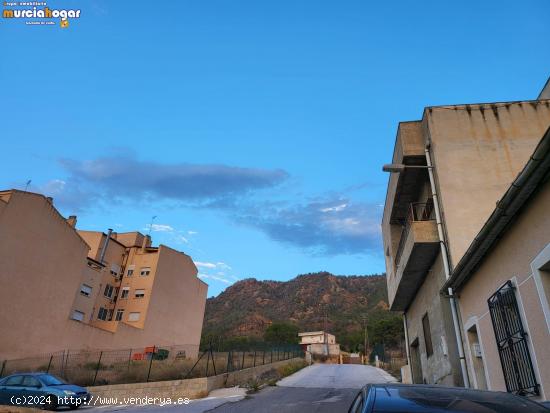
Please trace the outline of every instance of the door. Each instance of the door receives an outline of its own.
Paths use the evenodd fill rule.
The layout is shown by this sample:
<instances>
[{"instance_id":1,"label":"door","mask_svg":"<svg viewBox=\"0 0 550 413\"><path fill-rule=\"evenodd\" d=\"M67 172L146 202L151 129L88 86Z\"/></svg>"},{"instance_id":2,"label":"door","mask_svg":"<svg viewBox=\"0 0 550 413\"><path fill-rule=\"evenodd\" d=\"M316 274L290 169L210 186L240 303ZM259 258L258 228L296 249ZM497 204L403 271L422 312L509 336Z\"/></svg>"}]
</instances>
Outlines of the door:
<instances>
[{"instance_id":1,"label":"door","mask_svg":"<svg viewBox=\"0 0 550 413\"><path fill-rule=\"evenodd\" d=\"M419 345L419 341L416 337L410 345L411 368L412 382L415 384L423 384L423 377L420 358Z\"/></svg>"},{"instance_id":2,"label":"door","mask_svg":"<svg viewBox=\"0 0 550 413\"><path fill-rule=\"evenodd\" d=\"M15 397L21 397L23 392L22 382L23 378L23 375L16 375L8 377L4 380L0 386L0 404L18 404L11 400Z\"/></svg>"},{"instance_id":3,"label":"door","mask_svg":"<svg viewBox=\"0 0 550 413\"><path fill-rule=\"evenodd\" d=\"M28 406L31 407L41 408L40 404L41 402L40 398L43 394L41 382L36 378L31 375L25 375L22 382L22 393Z\"/></svg>"},{"instance_id":4,"label":"door","mask_svg":"<svg viewBox=\"0 0 550 413\"><path fill-rule=\"evenodd\" d=\"M511 281L507 282L489 298L488 303L496 341L505 381L508 392L520 395L540 395L539 386L536 380L529 350L527 334L524 329L515 294L515 288Z\"/></svg>"}]
</instances>

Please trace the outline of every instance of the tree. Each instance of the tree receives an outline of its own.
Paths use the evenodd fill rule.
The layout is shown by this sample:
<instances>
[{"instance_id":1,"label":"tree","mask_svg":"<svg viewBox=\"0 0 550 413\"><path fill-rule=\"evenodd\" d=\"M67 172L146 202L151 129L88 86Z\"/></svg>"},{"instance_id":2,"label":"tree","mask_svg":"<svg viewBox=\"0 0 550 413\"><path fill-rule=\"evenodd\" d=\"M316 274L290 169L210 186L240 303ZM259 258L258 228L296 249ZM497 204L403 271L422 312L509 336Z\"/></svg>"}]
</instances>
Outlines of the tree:
<instances>
[{"instance_id":1,"label":"tree","mask_svg":"<svg viewBox=\"0 0 550 413\"><path fill-rule=\"evenodd\" d=\"M294 325L289 323L279 322L275 322L268 327L264 333L264 337L265 341L274 344L298 344L298 327Z\"/></svg>"},{"instance_id":2,"label":"tree","mask_svg":"<svg viewBox=\"0 0 550 413\"><path fill-rule=\"evenodd\" d=\"M369 333L370 341L374 343L385 343L388 347L397 346L404 338L403 324L401 318L398 316L393 316L383 319L377 320L369 325Z\"/></svg>"}]
</instances>

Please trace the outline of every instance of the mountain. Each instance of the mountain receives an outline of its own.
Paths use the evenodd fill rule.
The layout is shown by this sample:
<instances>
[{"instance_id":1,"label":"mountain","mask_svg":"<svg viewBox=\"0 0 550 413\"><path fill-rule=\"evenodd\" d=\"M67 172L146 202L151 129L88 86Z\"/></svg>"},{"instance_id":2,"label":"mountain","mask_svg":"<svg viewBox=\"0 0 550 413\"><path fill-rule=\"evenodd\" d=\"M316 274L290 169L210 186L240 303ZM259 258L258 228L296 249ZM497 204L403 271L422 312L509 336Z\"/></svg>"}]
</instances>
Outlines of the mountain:
<instances>
[{"instance_id":1,"label":"mountain","mask_svg":"<svg viewBox=\"0 0 550 413\"><path fill-rule=\"evenodd\" d=\"M302 331L326 330L335 334L340 343L347 347L352 348L363 342L363 320L366 316L370 334L376 335L375 326L381 323L391 323L391 329L398 331L401 327L401 319L388 311L387 295L385 275L351 276L339 276L324 272L300 275L293 279L285 282L273 281L261 281L251 278L237 282L216 297L207 299L203 330L203 341L206 337L215 339L219 338L246 337L252 340L261 340L266 328L273 322L284 322L294 324ZM385 331L390 327L383 325L380 329Z\"/></svg>"}]
</instances>

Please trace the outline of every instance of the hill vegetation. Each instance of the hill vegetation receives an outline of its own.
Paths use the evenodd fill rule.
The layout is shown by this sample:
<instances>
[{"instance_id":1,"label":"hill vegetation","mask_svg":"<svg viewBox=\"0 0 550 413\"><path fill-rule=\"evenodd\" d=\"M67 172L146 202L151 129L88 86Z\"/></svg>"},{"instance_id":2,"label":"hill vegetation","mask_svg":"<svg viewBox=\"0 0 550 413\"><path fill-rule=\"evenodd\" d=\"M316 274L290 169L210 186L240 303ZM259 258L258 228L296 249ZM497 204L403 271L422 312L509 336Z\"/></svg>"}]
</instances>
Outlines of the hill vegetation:
<instances>
[{"instance_id":1,"label":"hill vegetation","mask_svg":"<svg viewBox=\"0 0 550 413\"><path fill-rule=\"evenodd\" d=\"M212 341L214 345L235 348L277 341L277 337L289 337L288 332L325 330L336 335L338 341L345 351L359 351L363 349L365 319L366 321L370 346L383 343L390 348L400 344L402 337L402 324L400 316L388 310L385 275L351 276L338 276L325 272L300 275L286 282L270 281L261 281L251 278L240 281L229 287L218 296L207 300L203 331L203 345Z\"/></svg>"}]
</instances>

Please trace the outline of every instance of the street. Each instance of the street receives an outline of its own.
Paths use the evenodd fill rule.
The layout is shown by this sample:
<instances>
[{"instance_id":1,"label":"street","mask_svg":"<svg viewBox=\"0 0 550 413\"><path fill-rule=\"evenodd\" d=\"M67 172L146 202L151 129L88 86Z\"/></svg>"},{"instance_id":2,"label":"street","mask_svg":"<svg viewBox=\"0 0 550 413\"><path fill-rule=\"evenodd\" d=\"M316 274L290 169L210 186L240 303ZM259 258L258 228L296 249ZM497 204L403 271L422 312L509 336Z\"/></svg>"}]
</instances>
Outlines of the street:
<instances>
[{"instance_id":1,"label":"street","mask_svg":"<svg viewBox=\"0 0 550 413\"><path fill-rule=\"evenodd\" d=\"M216 413L240 412L346 412L357 392L362 386L368 383L382 383L396 380L383 370L371 366L355 365L334 365L314 364L280 381L276 387L269 387L256 394L236 402L224 404L212 411Z\"/></svg>"},{"instance_id":2,"label":"street","mask_svg":"<svg viewBox=\"0 0 550 413\"><path fill-rule=\"evenodd\" d=\"M294 374L278 382L276 386L267 387L255 394L246 395L244 389L234 388L214 390L207 398L191 401L189 405L141 406L113 406L89 407L83 409L97 413L123 412L128 413L134 412L145 413L193 413L212 412L216 413L237 412L278 412L345 412L359 389L367 383L379 383L395 381L393 377L384 371L371 366L355 365L344 365L316 364L305 368Z\"/></svg>"}]
</instances>

